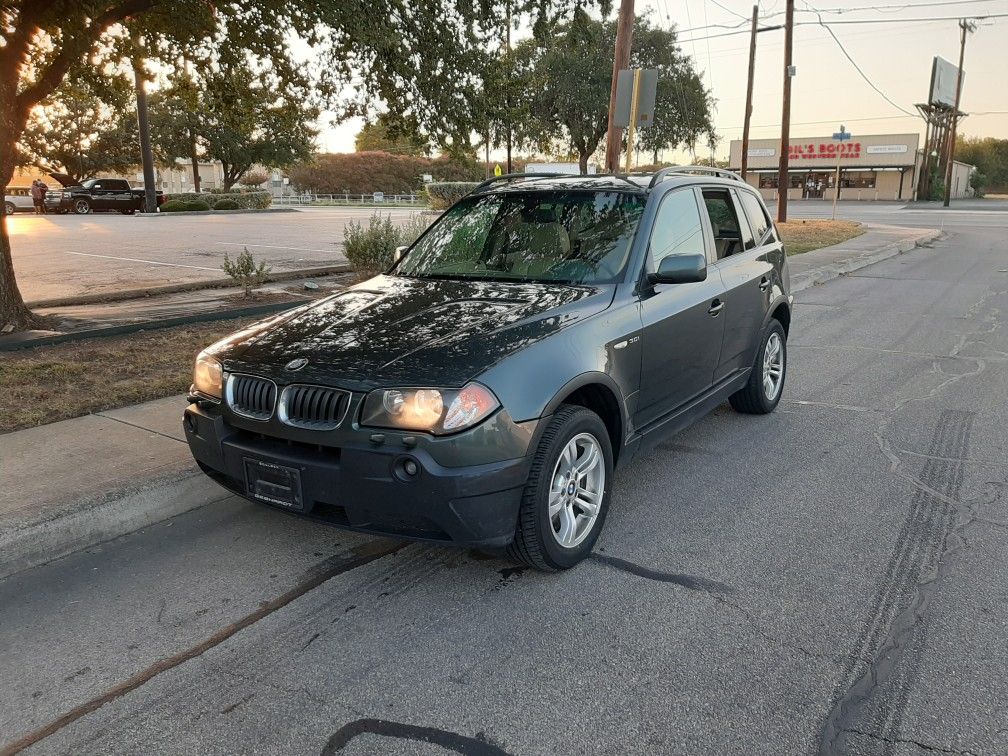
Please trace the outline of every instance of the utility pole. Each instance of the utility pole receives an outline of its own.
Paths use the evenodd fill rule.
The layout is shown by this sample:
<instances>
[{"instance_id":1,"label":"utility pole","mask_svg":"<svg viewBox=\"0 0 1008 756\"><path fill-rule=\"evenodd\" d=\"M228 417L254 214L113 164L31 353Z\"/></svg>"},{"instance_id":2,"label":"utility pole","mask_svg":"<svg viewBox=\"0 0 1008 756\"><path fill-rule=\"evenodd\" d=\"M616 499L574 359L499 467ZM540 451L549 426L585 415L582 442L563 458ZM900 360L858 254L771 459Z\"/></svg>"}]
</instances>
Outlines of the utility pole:
<instances>
[{"instance_id":1,"label":"utility pole","mask_svg":"<svg viewBox=\"0 0 1008 756\"><path fill-rule=\"evenodd\" d=\"M508 0L507 7L506 45L507 65L506 102L506 150L507 174L512 174L512 106L513 62L511 56L511 29L512 23L511 0Z\"/></svg>"},{"instance_id":2,"label":"utility pole","mask_svg":"<svg viewBox=\"0 0 1008 756\"><path fill-rule=\"evenodd\" d=\"M618 15L610 98L609 104L606 149L606 171L612 173L618 172L621 141L621 128L614 123L618 72L629 67L634 17L634 0L621 0L620 9Z\"/></svg>"},{"instance_id":3,"label":"utility pole","mask_svg":"<svg viewBox=\"0 0 1008 756\"><path fill-rule=\"evenodd\" d=\"M794 0L787 0L786 9L784 63L782 120L781 125L781 142L778 175L778 202L777 223L784 223L787 219L787 197L789 186L788 172L791 86L791 79L794 72L792 64L794 6Z\"/></svg>"},{"instance_id":4,"label":"utility pole","mask_svg":"<svg viewBox=\"0 0 1008 756\"><path fill-rule=\"evenodd\" d=\"M132 61L134 72L139 136L144 179L145 212L157 212L157 205L155 179L146 92L145 87L146 72L142 56L142 48L134 36L133 55Z\"/></svg>"},{"instance_id":5,"label":"utility pole","mask_svg":"<svg viewBox=\"0 0 1008 756\"><path fill-rule=\"evenodd\" d=\"M752 20L749 56L748 79L741 152L741 179L746 180L748 161L750 121L752 110L752 102L757 30L759 5L754 5L752 11Z\"/></svg>"},{"instance_id":6,"label":"utility pole","mask_svg":"<svg viewBox=\"0 0 1008 756\"><path fill-rule=\"evenodd\" d=\"M960 103L962 83L962 70L964 62L964 52L967 33L972 32L975 28L975 24L962 18L959 23L961 34L961 41L959 63L957 74L957 85L954 109L952 115L952 120L945 174L944 199L943 203L944 207L949 207L951 196L951 188L955 149L956 134Z\"/></svg>"}]
</instances>

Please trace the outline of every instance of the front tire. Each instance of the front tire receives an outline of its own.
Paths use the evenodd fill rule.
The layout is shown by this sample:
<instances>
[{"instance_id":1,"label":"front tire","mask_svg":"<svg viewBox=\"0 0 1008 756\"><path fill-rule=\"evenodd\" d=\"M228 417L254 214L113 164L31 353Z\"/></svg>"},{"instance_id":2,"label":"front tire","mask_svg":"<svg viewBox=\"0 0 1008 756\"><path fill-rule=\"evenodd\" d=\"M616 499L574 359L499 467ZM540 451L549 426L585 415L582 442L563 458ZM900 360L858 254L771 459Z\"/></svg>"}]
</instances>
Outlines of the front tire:
<instances>
[{"instance_id":1,"label":"front tire","mask_svg":"<svg viewBox=\"0 0 1008 756\"><path fill-rule=\"evenodd\" d=\"M533 456L528 480L523 493L514 541L508 548L508 556L544 572L572 568L590 554L603 526L608 509L613 468L613 453L606 426L597 414L581 406L563 405L550 419Z\"/></svg>"},{"instance_id":2,"label":"front tire","mask_svg":"<svg viewBox=\"0 0 1008 756\"><path fill-rule=\"evenodd\" d=\"M8 215L13 215L16 211L16 207L13 203L9 202L4 202L4 214L10 216Z\"/></svg>"},{"instance_id":3,"label":"front tire","mask_svg":"<svg viewBox=\"0 0 1008 756\"><path fill-rule=\"evenodd\" d=\"M79 199L74 201L73 206L74 212L77 214L85 215L90 213L92 209L89 201L85 199Z\"/></svg>"},{"instance_id":4,"label":"front tire","mask_svg":"<svg viewBox=\"0 0 1008 756\"><path fill-rule=\"evenodd\" d=\"M766 414L773 411L779 402L783 391L787 365L786 335L780 322L773 318L764 330L752 369L745 387L729 397L730 404L736 411L747 414Z\"/></svg>"}]
</instances>

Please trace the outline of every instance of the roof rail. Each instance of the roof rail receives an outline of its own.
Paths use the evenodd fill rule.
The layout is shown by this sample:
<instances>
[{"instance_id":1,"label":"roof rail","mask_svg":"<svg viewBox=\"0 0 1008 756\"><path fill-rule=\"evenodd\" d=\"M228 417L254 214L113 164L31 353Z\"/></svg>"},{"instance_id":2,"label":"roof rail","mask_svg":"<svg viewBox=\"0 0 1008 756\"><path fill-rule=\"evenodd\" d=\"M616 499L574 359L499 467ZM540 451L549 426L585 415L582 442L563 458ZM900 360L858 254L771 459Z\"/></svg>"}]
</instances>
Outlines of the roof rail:
<instances>
[{"instance_id":1,"label":"roof rail","mask_svg":"<svg viewBox=\"0 0 1008 756\"><path fill-rule=\"evenodd\" d=\"M512 173L493 177L480 183L468 193L475 194L496 183L501 182L507 183L511 181L526 178L568 178L577 179L610 178L622 180L640 192L645 192L644 187L634 181L626 174L611 173L593 174L586 175L542 172L533 172L529 173Z\"/></svg>"},{"instance_id":2,"label":"roof rail","mask_svg":"<svg viewBox=\"0 0 1008 756\"><path fill-rule=\"evenodd\" d=\"M688 166L670 166L659 170L655 172L648 188L652 188L667 176L678 174L709 174L717 177L742 181L742 179L738 174L728 170L706 166L698 165L692 165Z\"/></svg>"}]
</instances>

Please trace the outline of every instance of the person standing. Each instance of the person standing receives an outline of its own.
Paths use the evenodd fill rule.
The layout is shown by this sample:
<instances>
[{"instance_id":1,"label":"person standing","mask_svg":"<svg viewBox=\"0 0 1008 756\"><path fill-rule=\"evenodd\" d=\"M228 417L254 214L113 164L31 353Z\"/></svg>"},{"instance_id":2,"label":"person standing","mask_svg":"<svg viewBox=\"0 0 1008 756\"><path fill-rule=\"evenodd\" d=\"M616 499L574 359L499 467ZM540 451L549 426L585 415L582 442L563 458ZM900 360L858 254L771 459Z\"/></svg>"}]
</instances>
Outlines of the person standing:
<instances>
[{"instance_id":1,"label":"person standing","mask_svg":"<svg viewBox=\"0 0 1008 756\"><path fill-rule=\"evenodd\" d=\"M34 211L35 214L42 214L44 206L44 194L41 189L39 180L35 179L32 183L31 188L31 196L33 201Z\"/></svg>"}]
</instances>

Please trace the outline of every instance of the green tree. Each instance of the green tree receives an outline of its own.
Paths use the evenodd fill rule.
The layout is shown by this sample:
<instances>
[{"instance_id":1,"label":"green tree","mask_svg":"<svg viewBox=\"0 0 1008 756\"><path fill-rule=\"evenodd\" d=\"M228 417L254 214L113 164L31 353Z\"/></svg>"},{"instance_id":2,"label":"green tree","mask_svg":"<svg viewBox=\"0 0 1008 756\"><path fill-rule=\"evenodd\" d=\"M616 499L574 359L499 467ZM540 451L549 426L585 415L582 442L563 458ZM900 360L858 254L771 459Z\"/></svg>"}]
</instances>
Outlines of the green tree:
<instances>
[{"instance_id":1,"label":"green tree","mask_svg":"<svg viewBox=\"0 0 1008 756\"><path fill-rule=\"evenodd\" d=\"M582 173L586 172L588 161L598 148L607 131L612 52L615 42L615 22L594 20L584 13L576 12L572 21L559 27L555 35L544 44L532 39L519 46L518 76L527 95L530 116L520 134L523 141L543 150L568 151L576 154ZM642 147L657 154L658 150L683 145L692 146L701 135L712 134L710 99L690 61L676 46L676 33L653 27L645 18L637 17L634 28L631 67L659 69L655 125L638 131Z\"/></svg>"},{"instance_id":2,"label":"green tree","mask_svg":"<svg viewBox=\"0 0 1008 756\"><path fill-rule=\"evenodd\" d=\"M397 122L387 113L382 113L375 120L366 122L355 137L355 151L360 152L369 152L378 151L411 156L427 156L429 148L427 139L420 134L413 125Z\"/></svg>"},{"instance_id":3,"label":"green tree","mask_svg":"<svg viewBox=\"0 0 1008 756\"><path fill-rule=\"evenodd\" d=\"M131 109L132 83L121 74L98 78L88 71L81 71L80 75L66 80L32 112L20 144L20 164L31 164L64 173L78 182L104 171L124 171L138 162L139 156L136 118Z\"/></svg>"},{"instance_id":4,"label":"green tree","mask_svg":"<svg viewBox=\"0 0 1008 756\"><path fill-rule=\"evenodd\" d=\"M361 109L364 95L384 101L390 110L414 120L425 134L436 136L435 142L469 149L473 109L465 98L474 92L490 38L496 38L508 14L527 15L538 29L572 8L576 0L446 0L437 4L420 0L390 0L379 12L362 0L339 2L294 2L290 0L8 0L0 6L0 183L9 184L19 159L19 146L33 110L53 95L75 65L90 65L97 71L136 58L154 59L171 68L180 57L194 53L213 61L213 70L267 71L289 96L313 95L300 103L320 101L344 115ZM17 288L5 218L0 217L0 323L23 327L34 321ZM246 133L254 136L275 126L292 132L291 115L301 109L271 106ZM359 77L359 99L350 103L338 99L352 73ZM290 143L278 147L266 160L279 161L292 152ZM217 131L218 145L239 143ZM245 160L229 152L229 160L235 167Z\"/></svg>"},{"instance_id":5,"label":"green tree","mask_svg":"<svg viewBox=\"0 0 1008 756\"><path fill-rule=\"evenodd\" d=\"M316 133L312 125L319 114L317 108L306 104L296 96L292 97L275 81L267 77L254 77L246 69L228 68L205 76L203 87L204 96L200 132L208 155L222 163L224 189L230 189L252 166L283 167L310 157Z\"/></svg>"},{"instance_id":6,"label":"green tree","mask_svg":"<svg viewBox=\"0 0 1008 756\"><path fill-rule=\"evenodd\" d=\"M149 98L149 111L153 148L156 160L163 165L175 165L177 158L187 158L192 166L195 192L200 192L199 158L202 153L199 136L201 124L202 98L198 83L190 72L184 70L169 79L169 85L151 94Z\"/></svg>"},{"instance_id":7,"label":"green tree","mask_svg":"<svg viewBox=\"0 0 1008 756\"><path fill-rule=\"evenodd\" d=\"M989 191L995 190L1008 191L1008 139L959 137L957 141L955 156L957 160L976 166L983 179L982 189Z\"/></svg>"}]
</instances>

